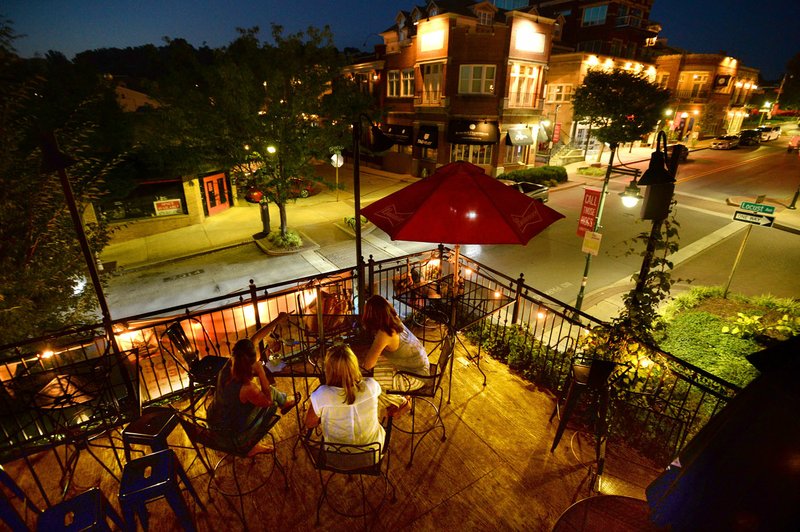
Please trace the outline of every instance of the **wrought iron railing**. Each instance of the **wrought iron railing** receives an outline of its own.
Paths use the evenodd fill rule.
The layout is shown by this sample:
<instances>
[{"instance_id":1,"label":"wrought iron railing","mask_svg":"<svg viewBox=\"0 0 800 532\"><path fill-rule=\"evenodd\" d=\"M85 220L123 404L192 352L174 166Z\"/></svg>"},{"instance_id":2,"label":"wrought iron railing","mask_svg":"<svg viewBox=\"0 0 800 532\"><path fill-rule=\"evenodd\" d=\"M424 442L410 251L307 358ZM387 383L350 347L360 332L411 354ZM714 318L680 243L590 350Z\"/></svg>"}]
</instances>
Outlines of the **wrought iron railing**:
<instances>
[{"instance_id":1,"label":"wrought iron railing","mask_svg":"<svg viewBox=\"0 0 800 532\"><path fill-rule=\"evenodd\" d=\"M331 273L262 287L253 285L239 292L115 320L115 340L122 354L115 357L114 384L104 408L107 419L118 424L137 414L143 405L167 401L185 395L189 381L185 366L164 337L167 327L179 320L195 353L229 355L233 344L281 315L322 315L327 312L325 305L314 305L314 301L325 301L325 294L338 294L354 313L359 304L354 293L354 270L346 269ZM469 331L470 338L493 349L507 349L499 356L529 379L556 392L567 378L573 357L588 350L586 338L611 333L611 327L525 284L523 276L515 279L462 255L459 262L461 277L505 298L510 304L489 315ZM631 368L624 380L625 388L617 396L614 426L630 440L666 456L675 452L738 392L737 387L668 354L641 344L627 362ZM34 399L47 380L69 372L74 366L113 356L103 335L104 328L98 323L0 348L0 402L2 425L0 455L4 457L58 441L55 428L35 415ZM386 296L404 319L412 319L416 310L395 296L398 285L411 277L411 283L454 274L453 252L441 246L433 250L380 261L369 260L366 269L366 292ZM320 346L333 331L325 329L329 322L320 318L305 325Z\"/></svg>"}]
</instances>

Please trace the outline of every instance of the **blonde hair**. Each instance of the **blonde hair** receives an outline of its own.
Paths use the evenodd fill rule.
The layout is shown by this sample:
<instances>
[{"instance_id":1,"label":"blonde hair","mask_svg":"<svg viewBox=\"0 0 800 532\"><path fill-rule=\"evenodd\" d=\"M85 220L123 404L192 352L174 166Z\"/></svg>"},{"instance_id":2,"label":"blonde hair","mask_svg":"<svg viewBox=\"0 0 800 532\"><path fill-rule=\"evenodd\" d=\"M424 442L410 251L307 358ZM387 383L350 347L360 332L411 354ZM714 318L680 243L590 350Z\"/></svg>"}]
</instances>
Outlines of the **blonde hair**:
<instances>
[{"instance_id":1,"label":"blonde hair","mask_svg":"<svg viewBox=\"0 0 800 532\"><path fill-rule=\"evenodd\" d=\"M355 355L348 345L344 344L338 344L330 348L327 354L325 362L325 370L326 384L330 386L342 387L346 405L352 405L355 401L356 391L361 388L362 376L357 359Z\"/></svg>"}]
</instances>

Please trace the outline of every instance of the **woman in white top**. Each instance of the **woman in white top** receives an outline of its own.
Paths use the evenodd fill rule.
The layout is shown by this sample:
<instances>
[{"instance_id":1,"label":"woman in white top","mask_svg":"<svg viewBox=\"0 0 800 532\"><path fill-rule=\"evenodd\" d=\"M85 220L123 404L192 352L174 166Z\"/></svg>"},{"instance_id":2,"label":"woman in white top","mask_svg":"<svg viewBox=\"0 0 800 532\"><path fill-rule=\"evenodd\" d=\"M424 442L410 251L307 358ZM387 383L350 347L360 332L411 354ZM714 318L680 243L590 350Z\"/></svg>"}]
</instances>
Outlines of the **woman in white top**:
<instances>
[{"instance_id":1,"label":"woman in white top","mask_svg":"<svg viewBox=\"0 0 800 532\"><path fill-rule=\"evenodd\" d=\"M378 398L381 392L380 385L373 378L363 378L355 355L346 344L333 346L328 352L325 362L325 370L326 384L321 386L311 394L310 400L311 404L305 420L306 427L311 428L321 424L324 441L332 443L362 445L377 442L383 447L385 432L379 422L378 413Z\"/></svg>"}]
</instances>

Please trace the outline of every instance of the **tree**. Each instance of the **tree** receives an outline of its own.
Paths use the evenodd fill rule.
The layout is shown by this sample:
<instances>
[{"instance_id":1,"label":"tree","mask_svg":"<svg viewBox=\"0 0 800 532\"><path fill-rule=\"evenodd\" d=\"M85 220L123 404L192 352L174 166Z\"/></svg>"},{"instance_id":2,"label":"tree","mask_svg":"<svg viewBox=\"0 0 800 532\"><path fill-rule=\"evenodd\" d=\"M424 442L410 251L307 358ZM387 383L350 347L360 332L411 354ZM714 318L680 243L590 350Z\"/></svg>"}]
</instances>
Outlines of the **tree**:
<instances>
[{"instance_id":1,"label":"tree","mask_svg":"<svg viewBox=\"0 0 800 532\"><path fill-rule=\"evenodd\" d=\"M619 143L630 142L641 138L652 131L658 122L669 99L669 92L648 81L644 75L622 70L610 71L595 69L587 73L582 84L576 91L573 98L574 115L576 120L588 122L596 137L610 145L611 151L595 220L593 231L597 233L601 225L601 219L614 160ZM576 309L581 308L592 255L587 252L583 279L576 301Z\"/></svg>"},{"instance_id":2,"label":"tree","mask_svg":"<svg viewBox=\"0 0 800 532\"><path fill-rule=\"evenodd\" d=\"M84 208L101 194L104 175L114 163L116 154L106 139L103 120L115 120L113 96L97 77L86 79L60 54L49 53L45 59L23 60L15 56L7 43L1 41L4 75L0 80L0 345L39 336L47 332L84 322L97 323L97 310L94 292L86 286L86 266L64 198L58 176L40 171L42 158L37 139L42 131L54 131L64 152L77 161L68 171L79 208ZM105 225L101 220L95 223L87 223L85 228L91 248L100 251L109 238Z\"/></svg>"}]
</instances>

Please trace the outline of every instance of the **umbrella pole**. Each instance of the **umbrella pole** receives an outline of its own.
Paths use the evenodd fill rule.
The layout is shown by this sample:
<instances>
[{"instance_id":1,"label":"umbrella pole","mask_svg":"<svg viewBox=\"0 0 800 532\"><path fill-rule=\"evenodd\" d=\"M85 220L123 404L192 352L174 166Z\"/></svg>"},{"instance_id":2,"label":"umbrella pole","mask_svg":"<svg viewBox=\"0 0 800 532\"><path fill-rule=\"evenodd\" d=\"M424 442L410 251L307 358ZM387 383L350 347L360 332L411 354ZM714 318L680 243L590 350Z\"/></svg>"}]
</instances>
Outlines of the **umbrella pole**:
<instances>
[{"instance_id":1,"label":"umbrella pole","mask_svg":"<svg viewBox=\"0 0 800 532\"><path fill-rule=\"evenodd\" d=\"M454 247L454 254L455 252L454 259L454 290L457 290L458 286L459 278L459 265L460 249L460 245L456 244Z\"/></svg>"}]
</instances>

